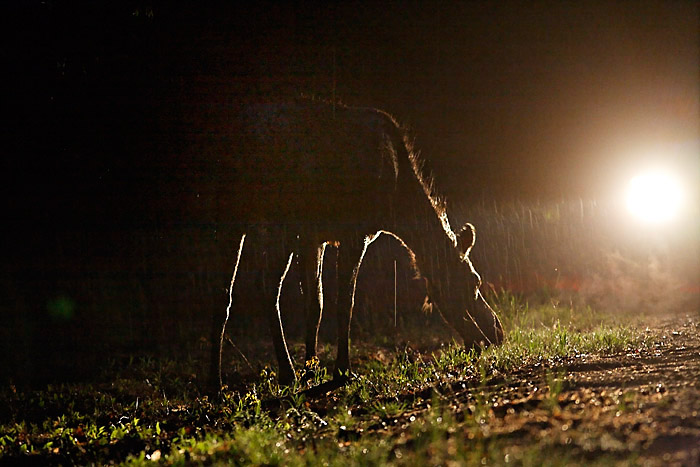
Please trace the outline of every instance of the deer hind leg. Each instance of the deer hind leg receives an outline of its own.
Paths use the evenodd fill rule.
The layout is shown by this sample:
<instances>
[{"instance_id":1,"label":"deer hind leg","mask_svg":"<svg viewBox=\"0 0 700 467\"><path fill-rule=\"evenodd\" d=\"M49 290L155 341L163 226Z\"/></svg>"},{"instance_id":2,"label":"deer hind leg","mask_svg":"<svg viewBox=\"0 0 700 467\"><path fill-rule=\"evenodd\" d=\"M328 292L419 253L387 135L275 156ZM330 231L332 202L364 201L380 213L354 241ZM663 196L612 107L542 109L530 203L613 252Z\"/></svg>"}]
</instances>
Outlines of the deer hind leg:
<instances>
[{"instance_id":1,"label":"deer hind leg","mask_svg":"<svg viewBox=\"0 0 700 467\"><path fill-rule=\"evenodd\" d=\"M350 327L354 302L354 297L357 277L361 263L367 247L367 243L355 241L356 242L341 242L339 247L337 271L338 277L338 297L337 302L338 324L338 342L336 365L334 376L336 380L344 381L348 378L351 368L349 356L349 343Z\"/></svg>"}]
</instances>

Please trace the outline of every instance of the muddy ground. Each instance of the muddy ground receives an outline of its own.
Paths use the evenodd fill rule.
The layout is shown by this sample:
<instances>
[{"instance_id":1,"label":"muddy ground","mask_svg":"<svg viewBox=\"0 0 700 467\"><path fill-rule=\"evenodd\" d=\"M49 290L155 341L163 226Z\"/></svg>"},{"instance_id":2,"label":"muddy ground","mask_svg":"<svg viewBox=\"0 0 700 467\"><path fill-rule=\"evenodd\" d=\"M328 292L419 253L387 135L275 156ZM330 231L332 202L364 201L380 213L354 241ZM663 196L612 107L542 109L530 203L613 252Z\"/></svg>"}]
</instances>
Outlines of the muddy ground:
<instances>
[{"instance_id":1,"label":"muddy ground","mask_svg":"<svg viewBox=\"0 0 700 467\"><path fill-rule=\"evenodd\" d=\"M697 319L677 316L653 323L647 331L660 336L654 350L640 354L630 353L602 358L579 358L562 365L559 369L562 383L559 395L541 387L552 386L537 371L524 375L521 384L506 387L499 393L500 403L494 403L491 431L519 437L523 444L537 443L565 445L587 457L594 457L602 452L628 457L639 454L639 463L654 465L700 465L700 331Z\"/></svg>"},{"instance_id":2,"label":"muddy ground","mask_svg":"<svg viewBox=\"0 0 700 467\"><path fill-rule=\"evenodd\" d=\"M553 452L552 462L559 463L558 457L577 463L656 465L698 466L700 462L700 330L697 314L650 320L646 332L653 336L654 345L648 350L603 357L580 356L557 364L535 365L521 372L497 377L475 392L473 387L461 388L457 385L447 388L438 389L447 400L454 400L451 410L458 420L479 412L487 397L487 408L479 422L482 426L475 436L489 437L506 446L516 464L522 462L528 450L537 445L545 452ZM400 419L409 420L413 413L404 413Z\"/></svg>"},{"instance_id":3,"label":"muddy ground","mask_svg":"<svg viewBox=\"0 0 700 467\"><path fill-rule=\"evenodd\" d=\"M361 415L366 411L360 406L353 408L353 414L365 420L354 432L345 434L350 439L370 434L387 437L397 450L411 451L412 447L411 433L413 423L424 416L437 396L468 438L476 437L501 449L505 455L500 464L528 465L541 462L543 453L555 465L589 465L700 466L700 315L694 313L652 317L635 317L632 327L643 330L652 344L643 349L607 356L581 355L554 362L548 360L533 364L519 371L493 375L484 383L476 377L404 395L410 410L397 416L368 420ZM335 395L311 399L311 408L321 413L334 404ZM379 350L360 357L383 361L387 356ZM532 458L533 448L541 453Z\"/></svg>"}]
</instances>

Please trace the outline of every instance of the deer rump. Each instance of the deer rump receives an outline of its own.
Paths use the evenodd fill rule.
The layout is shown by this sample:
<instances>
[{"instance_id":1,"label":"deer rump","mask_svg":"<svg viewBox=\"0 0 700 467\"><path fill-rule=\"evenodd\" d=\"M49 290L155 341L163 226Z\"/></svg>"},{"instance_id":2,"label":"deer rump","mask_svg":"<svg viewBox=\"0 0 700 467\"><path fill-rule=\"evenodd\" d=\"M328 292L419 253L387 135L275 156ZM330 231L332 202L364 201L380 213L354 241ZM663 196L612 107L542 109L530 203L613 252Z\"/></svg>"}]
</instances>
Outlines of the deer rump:
<instances>
[{"instance_id":1,"label":"deer rump","mask_svg":"<svg viewBox=\"0 0 700 467\"><path fill-rule=\"evenodd\" d=\"M408 147L405 133L390 115L375 109L354 108L313 101L247 106L235 126L237 137L235 154L216 169L225 173L216 180L216 223L233 225L240 241L236 266L247 243L254 242L260 267L252 269L275 271L280 281L261 280L260 294L265 306L279 367L280 384L292 384L296 377L287 347L279 310L279 289L295 254L301 270L306 326L306 361L315 359L318 330L323 308L322 277L324 250L329 243L337 247L337 298L333 298L338 312L338 350L334 376L343 382L350 372L349 337L356 279L366 247L381 233L392 235L406 248L416 272L425 277L428 296L446 320L462 335L466 346L483 346L503 341L501 322L479 293L480 279L467 256L474 242L474 229L469 225L456 234L450 228L443 206L432 193L432 183L421 172L420 162ZM221 348L229 310L218 338L219 350L211 364L218 367L219 387L221 383ZM435 261L436 251L442 257Z\"/></svg>"}]
</instances>

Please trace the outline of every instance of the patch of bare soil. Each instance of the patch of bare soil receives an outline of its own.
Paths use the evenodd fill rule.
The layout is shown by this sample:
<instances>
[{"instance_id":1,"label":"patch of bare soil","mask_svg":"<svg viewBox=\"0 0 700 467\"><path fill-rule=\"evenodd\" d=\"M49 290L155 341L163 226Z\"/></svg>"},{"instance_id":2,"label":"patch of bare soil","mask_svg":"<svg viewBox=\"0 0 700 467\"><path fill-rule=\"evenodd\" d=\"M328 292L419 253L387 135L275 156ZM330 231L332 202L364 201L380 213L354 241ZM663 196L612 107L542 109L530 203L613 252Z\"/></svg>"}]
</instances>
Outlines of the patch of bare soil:
<instances>
[{"instance_id":1,"label":"patch of bare soil","mask_svg":"<svg viewBox=\"0 0 700 467\"><path fill-rule=\"evenodd\" d=\"M655 341L652 349L603 357L581 355L562 362L537 364L514 374L497 375L485 385L466 381L430 389L419 395L425 402L414 405L414 411L404 413L391 421L394 429L383 426L376 430L391 433L397 440L404 439L412 416L419 414L428 407L432 391L437 391L442 400L449 401L450 409L457 423L475 420L465 432L468 438L493 443L509 455L502 462L516 464L527 463L534 448L538 451L537 462L550 456L553 464L578 465L608 465L613 464L655 466L700 466L700 324L697 315L653 320L645 330Z\"/></svg>"},{"instance_id":2,"label":"patch of bare soil","mask_svg":"<svg viewBox=\"0 0 700 467\"><path fill-rule=\"evenodd\" d=\"M654 350L641 353L629 353L599 358L582 356L545 371L534 368L516 378L510 377L492 391L487 423L483 424L489 436L508 439L507 444L525 449L535 444L581 461L606 459L631 460L642 465L700 466L700 328L697 317L686 317L654 322L646 331L658 337ZM472 394L463 401L467 408L475 409L474 398Z\"/></svg>"}]
</instances>

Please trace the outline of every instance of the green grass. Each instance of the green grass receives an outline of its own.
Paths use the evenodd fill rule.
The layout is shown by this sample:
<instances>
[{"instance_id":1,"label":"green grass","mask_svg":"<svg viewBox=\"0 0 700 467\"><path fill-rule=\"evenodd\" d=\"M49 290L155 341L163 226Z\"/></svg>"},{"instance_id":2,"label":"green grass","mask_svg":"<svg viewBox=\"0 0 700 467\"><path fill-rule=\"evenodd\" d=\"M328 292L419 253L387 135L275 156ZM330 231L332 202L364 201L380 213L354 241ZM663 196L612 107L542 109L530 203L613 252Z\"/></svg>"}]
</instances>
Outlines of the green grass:
<instances>
[{"instance_id":1,"label":"green grass","mask_svg":"<svg viewBox=\"0 0 700 467\"><path fill-rule=\"evenodd\" d=\"M24 392L5 387L0 395L0 436L0 459L61 463L108 463L151 464L155 461L171 465L223 463L266 465L396 465L469 464L573 465L584 462L559 447L522 446L512 440L489 435L494 375L508 375L535 365L542 366L552 411L565 382L559 368L575 356L614 354L650 344L643 334L617 324L587 307L561 306L550 301L533 307L520 298L504 293L490 298L500 312L508 335L505 345L478 353L450 344L429 355L407 348L397 349L387 365L371 358L356 366L352 383L323 399L310 401L276 384L275 374L266 366L257 380L243 390L226 392L219 402L202 395L192 381L198 363L134 359L125 368L113 367L101 383L50 386L43 390ZM271 411L265 401L281 397L281 404ZM316 373L316 383L329 377L323 368Z\"/></svg>"}]
</instances>

